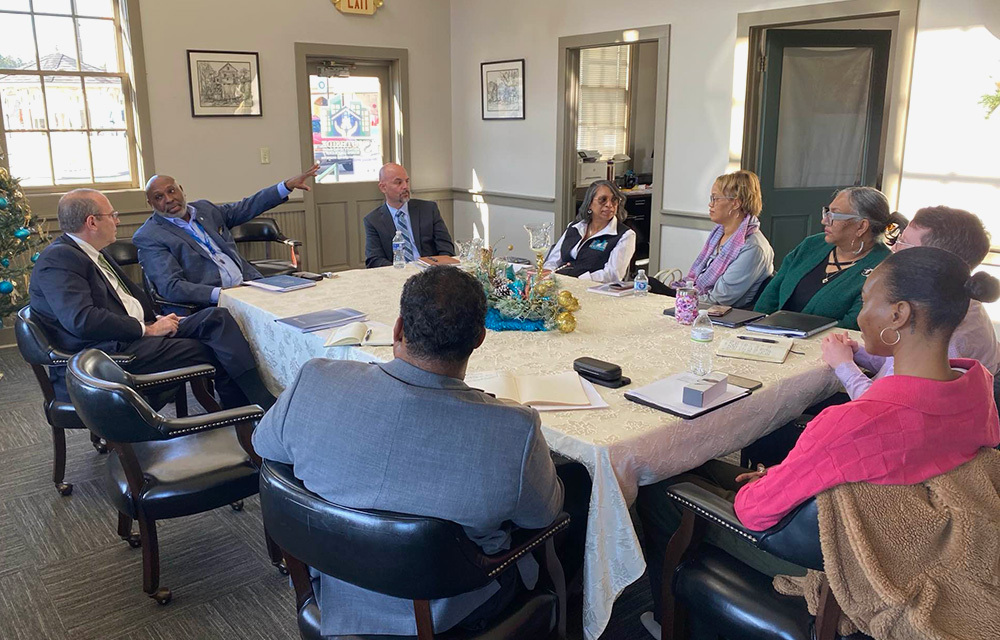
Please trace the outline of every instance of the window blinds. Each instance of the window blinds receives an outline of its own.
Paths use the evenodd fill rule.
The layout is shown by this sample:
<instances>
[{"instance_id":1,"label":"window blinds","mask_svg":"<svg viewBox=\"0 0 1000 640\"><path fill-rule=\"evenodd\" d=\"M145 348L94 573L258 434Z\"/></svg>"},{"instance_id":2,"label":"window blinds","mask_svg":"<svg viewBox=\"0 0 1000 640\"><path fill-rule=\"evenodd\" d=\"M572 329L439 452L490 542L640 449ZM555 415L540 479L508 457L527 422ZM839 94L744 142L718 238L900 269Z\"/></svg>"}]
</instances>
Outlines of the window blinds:
<instances>
[{"instance_id":1,"label":"window blinds","mask_svg":"<svg viewBox=\"0 0 1000 640\"><path fill-rule=\"evenodd\" d=\"M629 93L630 45L618 45L580 50L580 82L577 149L595 149L600 151L604 160L610 159L615 153L626 153L629 107Z\"/></svg>"}]
</instances>

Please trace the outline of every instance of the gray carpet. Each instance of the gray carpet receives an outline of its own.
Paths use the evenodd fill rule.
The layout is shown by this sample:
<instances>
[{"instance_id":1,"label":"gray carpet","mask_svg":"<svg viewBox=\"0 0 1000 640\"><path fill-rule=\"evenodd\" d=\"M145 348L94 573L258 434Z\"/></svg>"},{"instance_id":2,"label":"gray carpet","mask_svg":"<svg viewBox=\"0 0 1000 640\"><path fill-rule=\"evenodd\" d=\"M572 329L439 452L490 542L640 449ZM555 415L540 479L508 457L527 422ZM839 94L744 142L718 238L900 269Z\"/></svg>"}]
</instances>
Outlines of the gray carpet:
<instances>
[{"instance_id":1,"label":"gray carpet","mask_svg":"<svg viewBox=\"0 0 1000 640\"><path fill-rule=\"evenodd\" d=\"M270 566L263 541L258 498L247 499L244 511L237 513L227 507L196 516L158 522L161 559L161 585L174 591L170 605L158 606L141 589L141 552L117 538L117 514L106 500L103 482L105 457L94 452L86 432L68 431L66 481L75 484L71 497L60 497L51 483L52 448L50 432L42 411L42 396L31 371L15 349L0 349L0 488L0 638L7 640L85 640L298 639L294 610L294 593L286 579ZM611 623L602 640L648 639L637 617L652 605L644 578L627 590L616 604ZM581 638L579 597L570 601L569 638ZM192 397L189 406L199 407Z\"/></svg>"}]
</instances>

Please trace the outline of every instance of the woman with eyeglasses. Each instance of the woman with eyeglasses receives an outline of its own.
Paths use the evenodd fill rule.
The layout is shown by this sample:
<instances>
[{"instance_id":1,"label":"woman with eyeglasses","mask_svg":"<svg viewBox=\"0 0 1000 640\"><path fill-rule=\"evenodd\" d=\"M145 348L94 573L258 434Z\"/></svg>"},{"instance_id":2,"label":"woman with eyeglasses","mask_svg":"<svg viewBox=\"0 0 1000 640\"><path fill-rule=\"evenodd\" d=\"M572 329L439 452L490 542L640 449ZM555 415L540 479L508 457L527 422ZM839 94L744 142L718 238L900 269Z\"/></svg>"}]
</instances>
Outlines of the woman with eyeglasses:
<instances>
[{"instance_id":1,"label":"woman with eyeglasses","mask_svg":"<svg viewBox=\"0 0 1000 640\"><path fill-rule=\"evenodd\" d=\"M973 271L979 266L990 250L990 236L979 217L967 211L943 206L919 209L903 232L892 242L891 249L894 253L920 246L930 246L946 250L960 257ZM845 333L825 336L822 345L823 360L834 370L852 401L862 396L872 385L875 380L894 374L894 358L873 355ZM977 360L993 375L1000 369L1000 346L991 320L983 305L974 299L969 305L968 311L952 335L948 350L950 358L967 358ZM870 379L861 368L876 373Z\"/></svg>"},{"instance_id":2,"label":"woman with eyeglasses","mask_svg":"<svg viewBox=\"0 0 1000 640\"><path fill-rule=\"evenodd\" d=\"M621 281L626 277L636 243L636 233L625 224L624 196L613 182L605 180L597 180L588 187L575 222L569 226L549 252L543 267L560 274L603 283Z\"/></svg>"},{"instance_id":3,"label":"woman with eyeglasses","mask_svg":"<svg viewBox=\"0 0 1000 640\"><path fill-rule=\"evenodd\" d=\"M906 219L900 214L891 212L886 197L877 189L870 187L849 187L839 191L828 207L823 207L822 218L824 233L808 237L783 259L781 266L756 303L755 310L764 313L772 313L780 309L834 318L842 328L857 329L857 316L862 306L861 291L867 275L890 253L884 242L884 235L892 226L905 225Z\"/></svg>"},{"instance_id":4,"label":"woman with eyeglasses","mask_svg":"<svg viewBox=\"0 0 1000 640\"><path fill-rule=\"evenodd\" d=\"M765 280L773 274L773 249L760 230L759 216L763 205L758 176L751 171L738 171L718 177L713 185L709 201L709 216L716 225L687 275L686 281L693 282L702 302L742 307L751 305Z\"/></svg>"}]
</instances>

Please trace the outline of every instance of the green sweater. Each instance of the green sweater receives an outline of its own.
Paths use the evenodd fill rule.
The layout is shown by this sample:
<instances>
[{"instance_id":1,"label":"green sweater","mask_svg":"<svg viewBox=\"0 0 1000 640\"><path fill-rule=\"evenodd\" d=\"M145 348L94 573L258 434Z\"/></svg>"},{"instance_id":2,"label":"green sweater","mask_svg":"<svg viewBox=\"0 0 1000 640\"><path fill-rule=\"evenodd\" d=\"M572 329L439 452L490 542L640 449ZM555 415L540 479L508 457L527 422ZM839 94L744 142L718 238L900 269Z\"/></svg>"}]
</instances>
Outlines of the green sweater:
<instances>
[{"instance_id":1,"label":"green sweater","mask_svg":"<svg viewBox=\"0 0 1000 640\"><path fill-rule=\"evenodd\" d=\"M838 327L857 330L857 318L862 306L861 291L868 273L889 255L889 250L880 242L865 257L823 286L803 308L803 313L839 319ZM784 307L802 278L820 263L826 260L832 248L824 239L824 234L820 233L806 238L790 253L783 260L780 268L762 293L755 306L756 311L770 314Z\"/></svg>"}]
</instances>

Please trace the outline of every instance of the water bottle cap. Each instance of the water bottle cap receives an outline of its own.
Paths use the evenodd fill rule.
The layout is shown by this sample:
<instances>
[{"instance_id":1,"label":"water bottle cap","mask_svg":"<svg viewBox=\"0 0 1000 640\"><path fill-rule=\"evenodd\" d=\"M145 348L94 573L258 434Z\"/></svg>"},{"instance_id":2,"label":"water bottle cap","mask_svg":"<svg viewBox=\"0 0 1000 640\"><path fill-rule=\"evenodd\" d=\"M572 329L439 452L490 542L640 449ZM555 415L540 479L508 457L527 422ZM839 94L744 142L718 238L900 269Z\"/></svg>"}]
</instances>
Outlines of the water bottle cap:
<instances>
[{"instance_id":1,"label":"water bottle cap","mask_svg":"<svg viewBox=\"0 0 1000 640\"><path fill-rule=\"evenodd\" d=\"M637 275L640 275L645 276L645 270L643 269L638 269L638 271Z\"/></svg>"}]
</instances>

